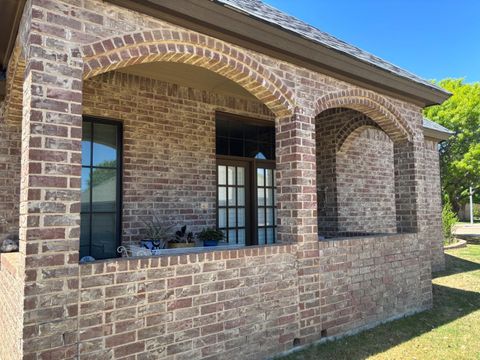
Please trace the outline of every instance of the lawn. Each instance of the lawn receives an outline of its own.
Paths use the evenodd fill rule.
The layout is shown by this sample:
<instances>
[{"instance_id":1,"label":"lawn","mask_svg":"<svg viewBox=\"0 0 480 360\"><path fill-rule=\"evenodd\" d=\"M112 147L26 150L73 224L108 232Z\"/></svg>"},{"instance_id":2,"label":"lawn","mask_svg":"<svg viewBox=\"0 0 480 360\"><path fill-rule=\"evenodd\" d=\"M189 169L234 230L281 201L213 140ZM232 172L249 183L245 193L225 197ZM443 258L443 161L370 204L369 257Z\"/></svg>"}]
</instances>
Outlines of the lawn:
<instances>
[{"instance_id":1,"label":"lawn","mask_svg":"<svg viewBox=\"0 0 480 360\"><path fill-rule=\"evenodd\" d=\"M473 359L480 360L480 245L470 245L466 248L448 251L446 257L447 267L445 271L434 274L434 304L431 310L386 324L347 338L311 347L303 351L282 358L282 360L331 359L346 359L350 360L363 359L419 359Z\"/></svg>"}]
</instances>

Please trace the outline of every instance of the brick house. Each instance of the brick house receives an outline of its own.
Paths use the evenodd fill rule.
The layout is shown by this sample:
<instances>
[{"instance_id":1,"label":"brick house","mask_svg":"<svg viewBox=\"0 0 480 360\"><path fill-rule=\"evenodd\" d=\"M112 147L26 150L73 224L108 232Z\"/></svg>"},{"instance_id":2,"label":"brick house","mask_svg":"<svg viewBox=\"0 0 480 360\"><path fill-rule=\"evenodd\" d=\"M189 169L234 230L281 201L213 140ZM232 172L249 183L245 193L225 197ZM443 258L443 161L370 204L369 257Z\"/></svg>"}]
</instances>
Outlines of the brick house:
<instances>
[{"instance_id":1,"label":"brick house","mask_svg":"<svg viewBox=\"0 0 480 360\"><path fill-rule=\"evenodd\" d=\"M414 75L255 0L176 1L172 0L32 0L2 2L0 55L5 74L0 93L0 236L19 231L19 252L0 254L0 359L262 359L321 339L352 333L398 317L427 309L432 305L431 271L443 267L440 189L437 143L447 138L449 131L421 117L423 107L443 102L450 95ZM188 250L138 258L116 256L119 244L135 244L146 236L144 222L155 216L175 226L187 225L194 233L210 225L223 230L227 242L218 248L195 247ZM96 262L79 263L83 256L94 256Z\"/></svg>"}]
</instances>

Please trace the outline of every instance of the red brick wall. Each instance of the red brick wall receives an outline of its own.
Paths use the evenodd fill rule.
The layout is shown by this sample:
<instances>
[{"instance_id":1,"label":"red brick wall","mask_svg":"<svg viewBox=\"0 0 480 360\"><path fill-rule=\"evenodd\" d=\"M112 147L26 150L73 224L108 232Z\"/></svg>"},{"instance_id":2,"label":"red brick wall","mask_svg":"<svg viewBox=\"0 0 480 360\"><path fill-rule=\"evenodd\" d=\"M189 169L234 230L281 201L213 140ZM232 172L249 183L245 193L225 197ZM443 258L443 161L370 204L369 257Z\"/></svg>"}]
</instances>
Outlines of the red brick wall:
<instances>
[{"instance_id":1,"label":"red brick wall","mask_svg":"<svg viewBox=\"0 0 480 360\"><path fill-rule=\"evenodd\" d=\"M235 98L202 90L194 89L116 72L111 72L85 81L83 91L84 97L83 104L84 114L106 117L122 122L124 142L123 161L123 241L139 240L141 230L145 228L143 221L154 213L165 223L178 225L187 224L192 231L198 231L205 226L216 226L216 199L215 110L241 114L263 119L273 119L271 112L262 104L252 100ZM201 205L208 205L206 210Z\"/></svg>"},{"instance_id":2,"label":"red brick wall","mask_svg":"<svg viewBox=\"0 0 480 360\"><path fill-rule=\"evenodd\" d=\"M261 359L291 347L298 330L298 294L295 246L271 246L264 248L255 248L136 260L112 260L90 265L81 265L79 329L80 342L79 347L81 358L121 358L135 354L140 358L161 358L194 359L214 357L227 358Z\"/></svg>"},{"instance_id":3,"label":"red brick wall","mask_svg":"<svg viewBox=\"0 0 480 360\"><path fill-rule=\"evenodd\" d=\"M367 233L396 233L395 187L394 180L393 151L393 142L382 130L373 127L363 126L351 133L337 153L336 163L337 167L338 224L338 231L350 233L354 232Z\"/></svg>"},{"instance_id":4,"label":"red brick wall","mask_svg":"<svg viewBox=\"0 0 480 360\"><path fill-rule=\"evenodd\" d=\"M444 269L445 265L445 261L443 249L443 235L442 228L437 224L441 224L441 214L442 210L440 177L439 156L437 140L432 139L426 139L425 144L425 170L426 178L424 184L427 228L425 235L431 242L432 266L432 270L436 271Z\"/></svg>"},{"instance_id":5,"label":"red brick wall","mask_svg":"<svg viewBox=\"0 0 480 360\"><path fill-rule=\"evenodd\" d=\"M321 300L322 305L321 310L322 327L327 330L327 335L331 336L343 333L347 331L377 324L382 321L424 309L429 307L429 298L422 288L421 278L419 274L423 266L422 261L418 256L419 252L417 234L399 234L383 236L356 238L326 242L320 242L320 256L322 260L320 268Z\"/></svg>"}]
</instances>

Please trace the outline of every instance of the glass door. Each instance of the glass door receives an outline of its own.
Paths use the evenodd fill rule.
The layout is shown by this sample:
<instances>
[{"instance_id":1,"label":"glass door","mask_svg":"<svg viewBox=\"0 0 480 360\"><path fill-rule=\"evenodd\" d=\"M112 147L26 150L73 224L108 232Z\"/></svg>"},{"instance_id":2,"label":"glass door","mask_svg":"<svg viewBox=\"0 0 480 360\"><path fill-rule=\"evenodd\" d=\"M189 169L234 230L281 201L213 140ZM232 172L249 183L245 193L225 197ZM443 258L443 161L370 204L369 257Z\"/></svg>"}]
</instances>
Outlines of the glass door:
<instances>
[{"instance_id":1,"label":"glass door","mask_svg":"<svg viewBox=\"0 0 480 360\"><path fill-rule=\"evenodd\" d=\"M217 221L218 229L224 232L226 240L229 244L247 245L250 243L249 224L248 213L249 215L249 162L224 160L217 163Z\"/></svg>"}]
</instances>

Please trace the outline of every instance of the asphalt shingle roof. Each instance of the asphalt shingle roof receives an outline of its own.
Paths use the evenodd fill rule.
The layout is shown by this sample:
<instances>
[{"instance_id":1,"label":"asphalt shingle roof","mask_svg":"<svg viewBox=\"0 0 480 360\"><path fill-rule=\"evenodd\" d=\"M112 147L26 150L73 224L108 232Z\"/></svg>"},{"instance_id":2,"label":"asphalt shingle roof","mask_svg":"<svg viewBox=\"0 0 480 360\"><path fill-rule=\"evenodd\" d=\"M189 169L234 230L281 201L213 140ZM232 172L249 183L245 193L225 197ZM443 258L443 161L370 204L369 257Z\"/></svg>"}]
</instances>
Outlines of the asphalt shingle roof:
<instances>
[{"instance_id":1,"label":"asphalt shingle roof","mask_svg":"<svg viewBox=\"0 0 480 360\"><path fill-rule=\"evenodd\" d=\"M448 134L454 134L454 132L439 124L433 121L426 118L423 118L423 127L429 129L434 130Z\"/></svg>"},{"instance_id":2,"label":"asphalt shingle roof","mask_svg":"<svg viewBox=\"0 0 480 360\"><path fill-rule=\"evenodd\" d=\"M294 33L299 36L348 55L399 76L429 87L437 89L444 90L426 80L419 77L405 70L359 48L349 44L302 21L275 8L258 0L211 0L245 14L258 20L266 22L272 25Z\"/></svg>"}]
</instances>

